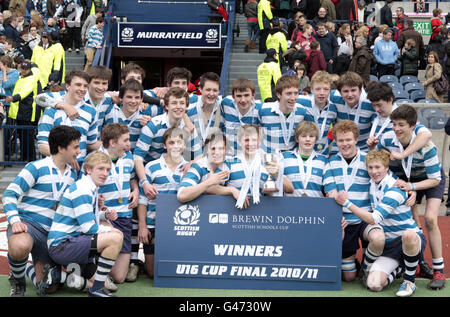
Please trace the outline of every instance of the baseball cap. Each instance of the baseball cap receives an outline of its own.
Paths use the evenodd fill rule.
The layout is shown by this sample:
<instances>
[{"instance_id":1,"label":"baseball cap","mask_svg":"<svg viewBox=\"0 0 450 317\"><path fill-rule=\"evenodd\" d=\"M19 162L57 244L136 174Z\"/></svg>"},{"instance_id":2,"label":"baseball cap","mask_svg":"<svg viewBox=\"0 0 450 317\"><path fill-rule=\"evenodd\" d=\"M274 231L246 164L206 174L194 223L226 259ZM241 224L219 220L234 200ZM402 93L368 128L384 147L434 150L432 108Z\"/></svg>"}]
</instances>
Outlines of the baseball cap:
<instances>
[{"instance_id":1,"label":"baseball cap","mask_svg":"<svg viewBox=\"0 0 450 317\"><path fill-rule=\"evenodd\" d=\"M266 55L271 57L272 56L276 54L277 53L275 49L273 48L271 48L266 51Z\"/></svg>"},{"instance_id":2,"label":"baseball cap","mask_svg":"<svg viewBox=\"0 0 450 317\"><path fill-rule=\"evenodd\" d=\"M47 31L46 31L42 32L41 38L42 37L49 37L49 35Z\"/></svg>"},{"instance_id":3,"label":"baseball cap","mask_svg":"<svg viewBox=\"0 0 450 317\"><path fill-rule=\"evenodd\" d=\"M273 27L277 27L280 26L280 22L278 18L273 18L272 23Z\"/></svg>"},{"instance_id":4,"label":"baseball cap","mask_svg":"<svg viewBox=\"0 0 450 317\"><path fill-rule=\"evenodd\" d=\"M31 69L32 66L30 62L25 61L20 64L20 68L25 69Z\"/></svg>"}]
</instances>

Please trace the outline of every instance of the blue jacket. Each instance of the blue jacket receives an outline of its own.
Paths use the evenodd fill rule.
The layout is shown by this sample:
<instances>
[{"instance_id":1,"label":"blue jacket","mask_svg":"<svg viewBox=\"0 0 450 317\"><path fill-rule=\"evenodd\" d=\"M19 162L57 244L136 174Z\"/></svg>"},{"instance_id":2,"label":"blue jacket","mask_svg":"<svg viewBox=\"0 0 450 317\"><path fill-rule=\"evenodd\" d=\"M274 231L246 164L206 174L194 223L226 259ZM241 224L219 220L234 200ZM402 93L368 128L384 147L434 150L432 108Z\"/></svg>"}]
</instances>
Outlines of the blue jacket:
<instances>
[{"instance_id":1,"label":"blue jacket","mask_svg":"<svg viewBox=\"0 0 450 317\"><path fill-rule=\"evenodd\" d=\"M399 53L400 52L398 47L396 43L391 40L388 42L386 42L382 39L377 42L374 47L373 54L376 59L377 63L383 64L384 65L393 64L397 61Z\"/></svg>"},{"instance_id":2,"label":"blue jacket","mask_svg":"<svg viewBox=\"0 0 450 317\"><path fill-rule=\"evenodd\" d=\"M327 64L330 59L335 60L337 56L337 46L338 48L337 40L336 36L331 32L327 32L324 36L320 36L319 33L316 33L315 36L316 39L320 44L321 51L325 54L324 55Z\"/></svg>"}]
</instances>

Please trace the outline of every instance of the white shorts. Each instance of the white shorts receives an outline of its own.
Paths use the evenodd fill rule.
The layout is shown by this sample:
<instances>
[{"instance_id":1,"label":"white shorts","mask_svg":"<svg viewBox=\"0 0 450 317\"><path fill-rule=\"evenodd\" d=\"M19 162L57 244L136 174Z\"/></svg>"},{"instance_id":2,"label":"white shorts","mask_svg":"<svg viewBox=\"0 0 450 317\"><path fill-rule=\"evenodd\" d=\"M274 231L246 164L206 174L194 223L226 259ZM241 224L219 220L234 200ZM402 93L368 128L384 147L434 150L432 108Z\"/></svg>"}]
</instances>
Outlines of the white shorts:
<instances>
[{"instance_id":1,"label":"white shorts","mask_svg":"<svg viewBox=\"0 0 450 317\"><path fill-rule=\"evenodd\" d=\"M399 262L397 260L387 257L383 256L379 256L376 260L372 265L370 269L370 272L376 271L380 271L385 273L388 275L392 272L399 266Z\"/></svg>"}]
</instances>

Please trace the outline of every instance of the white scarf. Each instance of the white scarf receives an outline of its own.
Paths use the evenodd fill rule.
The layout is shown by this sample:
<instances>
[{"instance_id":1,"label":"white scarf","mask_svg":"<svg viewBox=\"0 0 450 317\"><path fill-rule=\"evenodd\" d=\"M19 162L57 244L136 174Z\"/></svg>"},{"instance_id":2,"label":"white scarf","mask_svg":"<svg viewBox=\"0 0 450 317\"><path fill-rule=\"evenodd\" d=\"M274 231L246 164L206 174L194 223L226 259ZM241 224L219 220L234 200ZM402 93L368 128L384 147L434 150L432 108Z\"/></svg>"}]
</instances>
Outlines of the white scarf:
<instances>
[{"instance_id":1,"label":"white scarf","mask_svg":"<svg viewBox=\"0 0 450 317\"><path fill-rule=\"evenodd\" d=\"M253 201L253 203L258 204L260 200L259 185L261 174L261 156L260 151L257 151L252 161L248 162L243 154L239 154L236 158L240 159L244 168L245 178L240 191L236 205L236 207L242 209L249 189L251 189Z\"/></svg>"},{"instance_id":2,"label":"white scarf","mask_svg":"<svg viewBox=\"0 0 450 317\"><path fill-rule=\"evenodd\" d=\"M208 135L211 125L211 123L218 109L220 103L217 99L214 105L213 109L207 121L206 128L203 118L203 103L201 99L202 98L200 98L196 105L198 121L200 130L201 137L204 143Z\"/></svg>"},{"instance_id":3,"label":"white scarf","mask_svg":"<svg viewBox=\"0 0 450 317\"><path fill-rule=\"evenodd\" d=\"M360 150L358 147L357 151L357 155L355 156L350 164L347 164L346 160L345 159L339 151L338 155L341 156L341 164L343 176L344 184L345 191L349 192L348 191L354 181L358 168L360 160ZM352 172L349 178L347 171L349 167L352 167Z\"/></svg>"},{"instance_id":4,"label":"white scarf","mask_svg":"<svg viewBox=\"0 0 450 317\"><path fill-rule=\"evenodd\" d=\"M313 160L316 156L316 152L313 150L311 154L308 159L304 163L298 151L294 151L294 152L297 157L299 166L299 170L301 179L300 181L302 184L303 190L301 190L302 194L306 194L307 187L310 179L311 179L312 175ZM306 175L304 168L306 164Z\"/></svg>"},{"instance_id":5,"label":"white scarf","mask_svg":"<svg viewBox=\"0 0 450 317\"><path fill-rule=\"evenodd\" d=\"M384 195L384 188L385 186L389 181L392 175L391 172L387 172L389 173L381 180L379 184L376 184L371 178L370 183L370 193L373 197L373 201L371 203L373 211L378 206L382 199Z\"/></svg>"}]
</instances>

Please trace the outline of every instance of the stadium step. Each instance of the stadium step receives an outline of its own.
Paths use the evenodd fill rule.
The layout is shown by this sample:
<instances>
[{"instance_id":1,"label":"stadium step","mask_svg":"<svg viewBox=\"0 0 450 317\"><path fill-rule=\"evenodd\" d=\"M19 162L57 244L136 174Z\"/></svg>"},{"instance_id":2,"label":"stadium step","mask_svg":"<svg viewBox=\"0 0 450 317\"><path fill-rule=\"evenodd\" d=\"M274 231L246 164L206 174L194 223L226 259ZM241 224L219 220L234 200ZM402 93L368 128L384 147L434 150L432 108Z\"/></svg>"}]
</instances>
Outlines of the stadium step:
<instances>
[{"instance_id":1,"label":"stadium step","mask_svg":"<svg viewBox=\"0 0 450 317\"><path fill-rule=\"evenodd\" d=\"M70 52L66 51L65 54L66 70L66 74L72 70L75 69L84 69L84 64L85 64L84 60L85 58L84 49L81 49L79 53L77 53L74 51Z\"/></svg>"},{"instance_id":2,"label":"stadium step","mask_svg":"<svg viewBox=\"0 0 450 317\"><path fill-rule=\"evenodd\" d=\"M15 178L24 167L23 165L20 165L16 166L2 167L2 169L0 169L0 193L2 196L4 191Z\"/></svg>"},{"instance_id":3,"label":"stadium step","mask_svg":"<svg viewBox=\"0 0 450 317\"><path fill-rule=\"evenodd\" d=\"M260 99L259 89L257 83L257 77L256 73L258 65L264 60L265 54L259 54L258 48L245 53L244 49L247 38L247 22L245 16L237 13L235 21L235 29L237 24L239 26L240 32L238 37L235 37L232 46L228 70L227 86L225 90L225 95L231 95L231 87L234 80L243 77L249 79L254 83L256 90L256 99Z\"/></svg>"}]
</instances>

